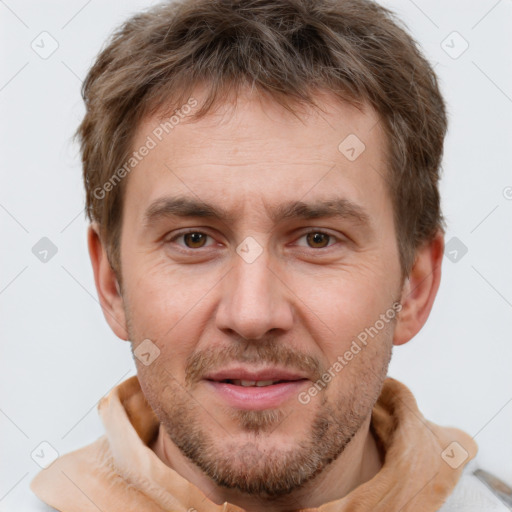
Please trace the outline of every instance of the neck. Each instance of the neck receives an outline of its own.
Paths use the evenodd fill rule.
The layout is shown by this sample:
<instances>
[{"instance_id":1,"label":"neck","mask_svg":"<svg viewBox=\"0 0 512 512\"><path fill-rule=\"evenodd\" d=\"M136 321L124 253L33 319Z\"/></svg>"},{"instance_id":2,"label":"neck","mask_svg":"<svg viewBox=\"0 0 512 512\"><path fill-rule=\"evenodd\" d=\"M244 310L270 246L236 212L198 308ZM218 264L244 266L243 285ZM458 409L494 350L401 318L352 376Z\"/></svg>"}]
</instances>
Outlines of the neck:
<instances>
[{"instance_id":1,"label":"neck","mask_svg":"<svg viewBox=\"0 0 512 512\"><path fill-rule=\"evenodd\" d=\"M150 447L163 462L201 490L210 500L219 505L225 502L229 502L252 512L279 512L285 508L289 509L292 502L294 509L313 508L334 500L341 499L357 487L374 477L382 467L382 456L370 428L370 416L346 447L340 456L313 479L301 488L283 498L265 501L258 497L243 494L236 490L220 488L195 465L185 457L169 438L162 425L160 425L158 437Z\"/></svg>"}]
</instances>

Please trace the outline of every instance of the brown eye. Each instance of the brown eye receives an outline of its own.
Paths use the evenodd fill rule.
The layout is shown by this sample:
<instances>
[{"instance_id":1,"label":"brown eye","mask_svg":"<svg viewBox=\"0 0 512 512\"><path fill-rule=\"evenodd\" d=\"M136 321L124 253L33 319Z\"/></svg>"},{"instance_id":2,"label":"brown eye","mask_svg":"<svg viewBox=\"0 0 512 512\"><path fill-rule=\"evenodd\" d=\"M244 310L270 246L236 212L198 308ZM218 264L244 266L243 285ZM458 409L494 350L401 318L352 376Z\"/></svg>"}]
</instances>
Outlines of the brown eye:
<instances>
[{"instance_id":1,"label":"brown eye","mask_svg":"<svg viewBox=\"0 0 512 512\"><path fill-rule=\"evenodd\" d=\"M206 234L197 232L188 233L183 235L186 246L190 248L200 248L204 246L206 242L207 236Z\"/></svg>"},{"instance_id":2,"label":"brown eye","mask_svg":"<svg viewBox=\"0 0 512 512\"><path fill-rule=\"evenodd\" d=\"M324 233L318 232L312 232L307 234L307 242L310 247L317 248L324 248L329 244L330 236Z\"/></svg>"}]
</instances>

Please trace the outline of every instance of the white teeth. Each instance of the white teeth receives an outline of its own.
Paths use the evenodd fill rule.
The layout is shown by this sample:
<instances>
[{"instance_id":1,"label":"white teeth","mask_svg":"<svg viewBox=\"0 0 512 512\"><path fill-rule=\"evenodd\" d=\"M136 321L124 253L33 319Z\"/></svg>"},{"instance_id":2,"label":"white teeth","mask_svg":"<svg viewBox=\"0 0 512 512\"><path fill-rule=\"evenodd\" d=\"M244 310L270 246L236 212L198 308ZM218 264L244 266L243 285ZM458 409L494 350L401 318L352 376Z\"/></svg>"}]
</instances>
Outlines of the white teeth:
<instances>
[{"instance_id":1,"label":"white teeth","mask_svg":"<svg viewBox=\"0 0 512 512\"><path fill-rule=\"evenodd\" d=\"M247 387L255 386L258 387L268 386L273 384L278 381L269 380L261 381L251 381L247 380L233 379L231 384Z\"/></svg>"},{"instance_id":2,"label":"white teeth","mask_svg":"<svg viewBox=\"0 0 512 512\"><path fill-rule=\"evenodd\" d=\"M269 380L265 380L267 381L258 381L255 385L259 387L272 385L275 381Z\"/></svg>"}]
</instances>

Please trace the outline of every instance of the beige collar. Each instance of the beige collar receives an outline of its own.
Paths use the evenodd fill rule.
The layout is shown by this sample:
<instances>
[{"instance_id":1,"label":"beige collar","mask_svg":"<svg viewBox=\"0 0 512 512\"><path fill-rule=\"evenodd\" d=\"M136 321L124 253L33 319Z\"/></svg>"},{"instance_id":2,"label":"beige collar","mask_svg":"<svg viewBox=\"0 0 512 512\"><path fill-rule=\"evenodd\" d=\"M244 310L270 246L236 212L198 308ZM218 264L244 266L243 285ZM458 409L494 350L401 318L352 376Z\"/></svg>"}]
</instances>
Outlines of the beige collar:
<instances>
[{"instance_id":1,"label":"beige collar","mask_svg":"<svg viewBox=\"0 0 512 512\"><path fill-rule=\"evenodd\" d=\"M63 512L123 512L134 510L149 512L185 512L194 509L200 512L245 512L240 507L227 503L217 505L209 500L198 488L162 462L148 446L156 437L159 426L158 419L144 398L137 377L133 376L119 385L100 401L98 408L107 433L90 445L60 457L48 468L40 472L31 483L31 490L48 504ZM383 512L393 510L404 512L432 512L438 510L454 488L466 463L476 455L477 445L469 435L457 429L438 426L424 419L412 394L406 386L391 378L386 378L380 397L373 410L371 427L385 455L383 467L372 479L359 486L343 498L327 503L316 509L307 509L308 512Z\"/></svg>"}]
</instances>

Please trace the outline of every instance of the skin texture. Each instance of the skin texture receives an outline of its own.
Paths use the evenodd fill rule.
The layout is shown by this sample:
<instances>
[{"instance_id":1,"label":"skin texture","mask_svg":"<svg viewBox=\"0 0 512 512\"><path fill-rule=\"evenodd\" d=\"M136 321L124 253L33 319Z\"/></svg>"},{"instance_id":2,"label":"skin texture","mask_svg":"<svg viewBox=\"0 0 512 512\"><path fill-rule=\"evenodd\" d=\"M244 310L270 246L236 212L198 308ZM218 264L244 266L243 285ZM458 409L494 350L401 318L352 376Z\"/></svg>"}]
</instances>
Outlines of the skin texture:
<instances>
[{"instance_id":1,"label":"skin texture","mask_svg":"<svg viewBox=\"0 0 512 512\"><path fill-rule=\"evenodd\" d=\"M324 112L305 109L300 120L273 103L247 91L237 99L236 108L228 103L199 121L182 120L130 173L125 191L121 246L122 289L118 286L96 226L89 229L89 247L99 296L106 319L117 336L132 342L133 351L147 338L159 348L160 354L148 367L135 358L142 390L161 421L160 433L152 448L163 461L201 489L215 503L231 502L253 511L313 507L341 497L376 474L382 466L382 456L369 428L372 408L379 395L394 345L405 343L419 331L429 315L439 285L443 243L442 233L420 248L409 278L402 282L391 200L386 182L386 139L376 114L368 108L360 110L319 92ZM238 364L255 369L277 366L301 373L306 379L299 391L306 391L350 348L354 339L400 301L400 315L387 323L308 403L301 403L296 393L277 407L264 410L244 410L230 405L202 378L209 372ZM341 198L357 206L366 219L351 215L304 218L296 215L279 219L274 214L280 206L296 201L309 204ZM147 222L147 211L160 200L172 197L190 198L229 212L227 220L195 216L156 215ZM356 134L366 149L352 162L337 149L349 134ZM235 249L249 236L263 249L253 262L246 262ZM157 116L145 119L138 128L133 147L139 148L160 122ZM204 236L184 237L184 228ZM201 101L200 89L193 96Z\"/></svg>"}]
</instances>

